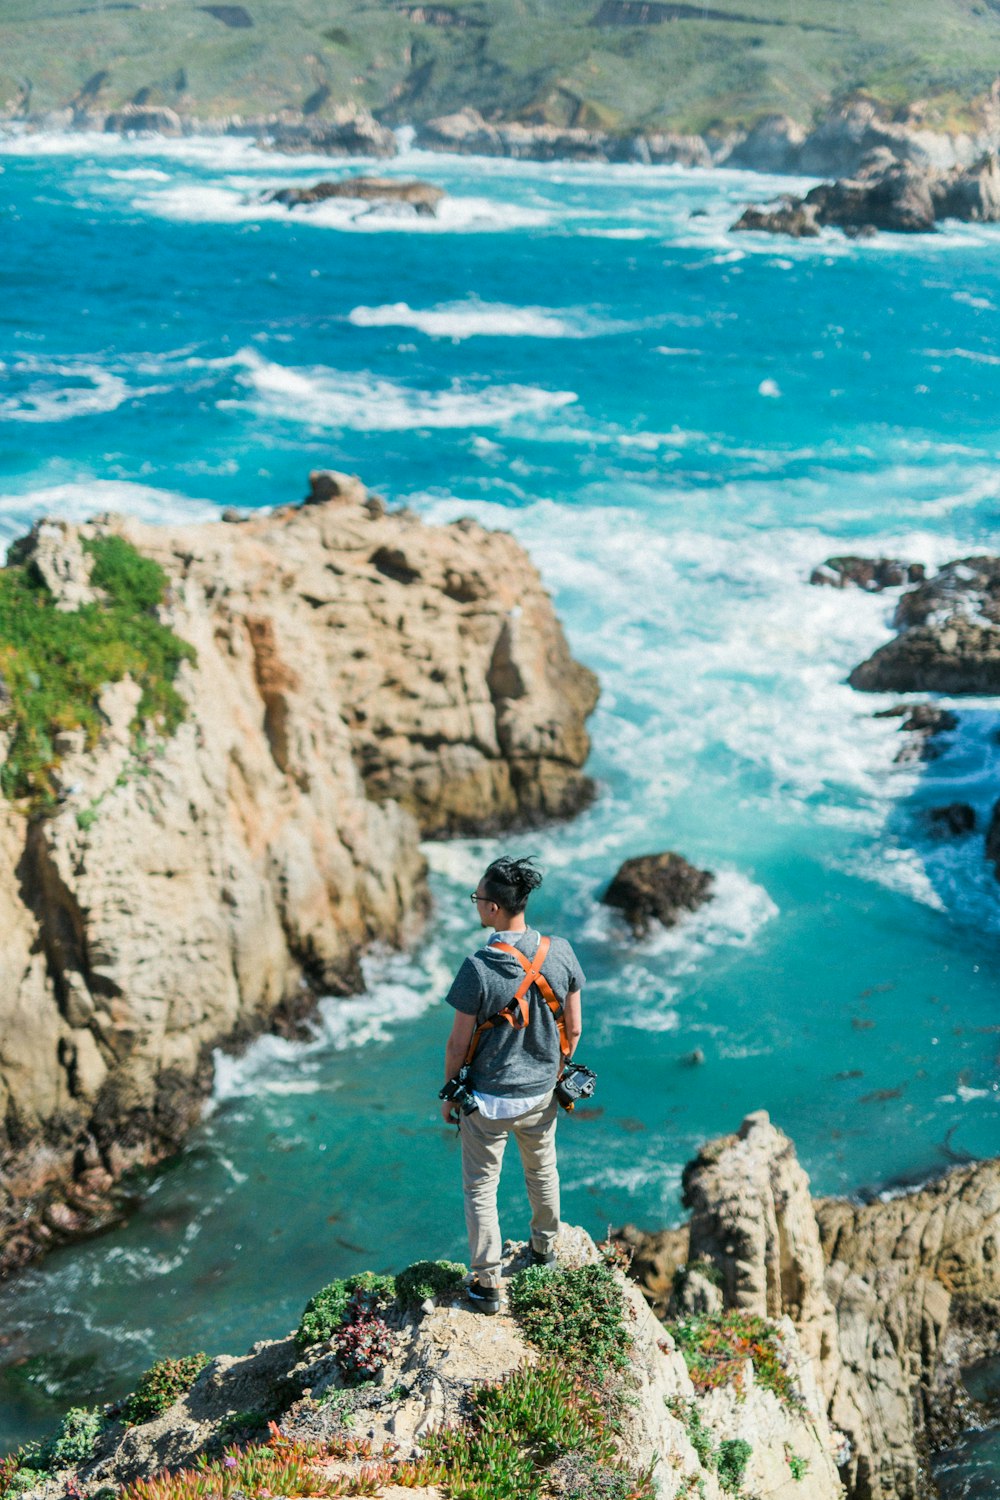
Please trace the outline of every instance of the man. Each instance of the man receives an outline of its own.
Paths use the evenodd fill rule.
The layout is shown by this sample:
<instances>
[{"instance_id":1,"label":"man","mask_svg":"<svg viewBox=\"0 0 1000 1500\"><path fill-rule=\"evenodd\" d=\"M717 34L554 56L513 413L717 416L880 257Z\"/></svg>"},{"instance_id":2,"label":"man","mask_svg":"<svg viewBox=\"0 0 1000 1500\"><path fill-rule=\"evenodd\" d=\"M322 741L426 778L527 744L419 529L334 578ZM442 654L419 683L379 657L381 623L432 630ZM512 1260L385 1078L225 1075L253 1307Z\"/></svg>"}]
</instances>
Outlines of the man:
<instances>
[{"instance_id":1,"label":"man","mask_svg":"<svg viewBox=\"0 0 1000 1500\"><path fill-rule=\"evenodd\" d=\"M559 1183L554 1139L558 1106L553 1090L565 1055L571 1056L581 1035L581 994L584 975L570 944L561 938L544 939L525 923L526 900L543 879L530 860L503 856L489 865L471 896L482 927L495 930L486 945L464 961L446 998L456 1013L445 1051L445 1080L453 1079L467 1059L474 1039L468 1082L477 1108L462 1114L451 1100L441 1104L444 1121L460 1125L465 1210L473 1278L466 1291L471 1303L486 1314L498 1313L502 1244L497 1209L497 1189L507 1137L512 1133L519 1147L531 1209L529 1258L532 1264L553 1264L559 1224ZM562 1029L551 1006L563 1006ZM541 979L532 983L534 960Z\"/></svg>"}]
</instances>

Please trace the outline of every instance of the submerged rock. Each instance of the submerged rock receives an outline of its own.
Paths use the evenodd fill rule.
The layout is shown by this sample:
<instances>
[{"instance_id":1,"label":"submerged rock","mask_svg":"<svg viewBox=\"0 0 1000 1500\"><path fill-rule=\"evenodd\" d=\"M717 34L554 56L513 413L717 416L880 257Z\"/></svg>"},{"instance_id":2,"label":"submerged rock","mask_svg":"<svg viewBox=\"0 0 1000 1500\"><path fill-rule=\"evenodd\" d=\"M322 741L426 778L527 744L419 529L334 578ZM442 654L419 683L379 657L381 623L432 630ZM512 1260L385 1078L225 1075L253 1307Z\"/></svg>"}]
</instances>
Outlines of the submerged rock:
<instances>
[{"instance_id":1,"label":"submerged rock","mask_svg":"<svg viewBox=\"0 0 1000 1500\"><path fill-rule=\"evenodd\" d=\"M444 190L430 183L414 180L366 177L355 177L332 181L321 181L309 187L291 187L273 190L264 195L264 201L281 203L290 208L335 199L359 200L378 205L404 205L413 208L418 215L433 216L445 195Z\"/></svg>"},{"instance_id":2,"label":"submerged rock","mask_svg":"<svg viewBox=\"0 0 1000 1500\"><path fill-rule=\"evenodd\" d=\"M975 830L976 824L976 813L970 804L962 802L954 802L949 804L930 808L927 815L932 832L939 837L961 837ZM1000 855L1000 846L996 851Z\"/></svg>"},{"instance_id":3,"label":"submerged rock","mask_svg":"<svg viewBox=\"0 0 1000 1500\"><path fill-rule=\"evenodd\" d=\"M621 910L636 936L645 936L654 920L666 927L675 926L684 912L693 912L711 898L714 875L693 866L680 855L672 852L630 858L623 863L602 898L604 903Z\"/></svg>"}]
</instances>

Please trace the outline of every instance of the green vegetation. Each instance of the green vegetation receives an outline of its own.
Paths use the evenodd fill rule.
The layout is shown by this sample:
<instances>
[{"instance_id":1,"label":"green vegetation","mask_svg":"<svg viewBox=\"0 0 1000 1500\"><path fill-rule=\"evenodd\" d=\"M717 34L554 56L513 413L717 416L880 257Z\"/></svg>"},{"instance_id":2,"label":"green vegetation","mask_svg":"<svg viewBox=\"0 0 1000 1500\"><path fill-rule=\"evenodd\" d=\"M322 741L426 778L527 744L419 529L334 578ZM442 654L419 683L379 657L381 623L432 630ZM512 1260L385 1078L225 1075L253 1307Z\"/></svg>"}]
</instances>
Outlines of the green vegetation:
<instances>
[{"instance_id":1,"label":"green vegetation","mask_svg":"<svg viewBox=\"0 0 1000 1500\"><path fill-rule=\"evenodd\" d=\"M211 1360L204 1352L185 1357L159 1360L141 1376L135 1390L120 1405L120 1416L128 1425L140 1425L159 1415L189 1390L201 1372Z\"/></svg>"},{"instance_id":2,"label":"green vegetation","mask_svg":"<svg viewBox=\"0 0 1000 1500\"><path fill-rule=\"evenodd\" d=\"M180 662L195 658L195 650L160 622L154 611L165 595L168 580L163 570L118 536L106 536L84 544L93 558L91 583L104 591L105 599L75 611L60 611L37 571L14 544L8 566L0 570L0 674L8 699L0 708L0 721L11 738L8 756L0 772L0 787L7 797L27 797L39 808L51 803L55 794L53 775L60 760L54 742L60 731L83 729L88 745L97 741L102 725L98 702L102 686L131 674L142 690L134 727L148 720L170 734L184 718L184 704L173 684ZM92 821L96 808L81 813Z\"/></svg>"},{"instance_id":3,"label":"green vegetation","mask_svg":"<svg viewBox=\"0 0 1000 1500\"><path fill-rule=\"evenodd\" d=\"M785 1448L785 1456L793 1479L797 1482L802 1482L809 1469L809 1460L803 1456L797 1455L786 1443Z\"/></svg>"},{"instance_id":4,"label":"green vegetation","mask_svg":"<svg viewBox=\"0 0 1000 1500\"><path fill-rule=\"evenodd\" d=\"M556 1355L571 1370L589 1373L599 1381L609 1372L626 1369L633 1342L627 1326L629 1310L612 1269L604 1263L568 1269L529 1267L517 1273L511 1281L510 1306L529 1340L540 1348Z\"/></svg>"},{"instance_id":5,"label":"green vegetation","mask_svg":"<svg viewBox=\"0 0 1000 1500\"><path fill-rule=\"evenodd\" d=\"M765 1319L736 1310L713 1314L700 1314L667 1326L684 1358L695 1388L701 1392L730 1383L741 1393L746 1360L752 1360L755 1381L789 1406L797 1409L802 1405L783 1361L782 1347L777 1329Z\"/></svg>"},{"instance_id":6,"label":"green vegetation","mask_svg":"<svg viewBox=\"0 0 1000 1500\"><path fill-rule=\"evenodd\" d=\"M721 1487L726 1493L737 1495L741 1493L743 1477L752 1452L751 1444L742 1439L722 1439L717 1444L711 1430L703 1421L696 1402L676 1397L667 1401L668 1407L684 1425L687 1435L703 1469L716 1473Z\"/></svg>"},{"instance_id":7,"label":"green vegetation","mask_svg":"<svg viewBox=\"0 0 1000 1500\"><path fill-rule=\"evenodd\" d=\"M90 1459L93 1454L98 1440L108 1425L106 1417L99 1408L71 1408L64 1417L57 1431L46 1440L28 1444L0 1461L0 1497L17 1496L42 1484L49 1475L61 1469L76 1468Z\"/></svg>"},{"instance_id":8,"label":"green vegetation","mask_svg":"<svg viewBox=\"0 0 1000 1500\"><path fill-rule=\"evenodd\" d=\"M721 1487L726 1493L736 1495L741 1490L744 1473L752 1453L752 1446L745 1439L726 1439L719 1443L716 1456L716 1469Z\"/></svg>"},{"instance_id":9,"label":"green vegetation","mask_svg":"<svg viewBox=\"0 0 1000 1500\"><path fill-rule=\"evenodd\" d=\"M352 1294L368 1293L377 1303L388 1305L396 1295L396 1280L390 1276L381 1276L371 1272L363 1272L350 1277L334 1280L314 1295L306 1305L295 1338L301 1348L329 1339L342 1327Z\"/></svg>"},{"instance_id":10,"label":"green vegetation","mask_svg":"<svg viewBox=\"0 0 1000 1500\"><path fill-rule=\"evenodd\" d=\"M418 1308L426 1299L459 1292L467 1269L463 1264L446 1261L419 1261L409 1266L396 1277L395 1285L397 1297L403 1305L412 1310Z\"/></svg>"},{"instance_id":11,"label":"green vegetation","mask_svg":"<svg viewBox=\"0 0 1000 1500\"><path fill-rule=\"evenodd\" d=\"M713 0L709 6L614 7L597 0L454 0L426 9L377 0L361 8L346 0L245 0L251 25L236 29L206 8L168 4L130 8L100 4L100 0L7 0L0 23L0 99L40 113L78 99L100 110L135 101L204 117L307 109L314 120L348 100L372 108L390 123L418 122L469 104L493 116L625 130L667 128L693 130L751 122L770 111L788 112L804 124L833 100L864 91L892 109L915 100L927 101L930 123L968 119L970 102L988 91L995 75L1000 19L995 5L974 0L907 0L906 5L876 5L860 0Z\"/></svg>"}]
</instances>

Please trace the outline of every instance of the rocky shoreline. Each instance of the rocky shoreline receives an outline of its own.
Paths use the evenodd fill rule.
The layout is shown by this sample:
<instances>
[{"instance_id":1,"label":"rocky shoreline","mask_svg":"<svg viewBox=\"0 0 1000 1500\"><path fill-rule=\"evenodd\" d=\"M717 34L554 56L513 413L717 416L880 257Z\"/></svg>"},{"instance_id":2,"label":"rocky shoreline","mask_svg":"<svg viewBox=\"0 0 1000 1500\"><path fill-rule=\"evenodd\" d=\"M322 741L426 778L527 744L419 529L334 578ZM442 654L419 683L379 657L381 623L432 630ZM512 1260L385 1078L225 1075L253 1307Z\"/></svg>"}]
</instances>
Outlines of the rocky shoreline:
<instances>
[{"instance_id":1,"label":"rocky shoreline","mask_svg":"<svg viewBox=\"0 0 1000 1500\"><path fill-rule=\"evenodd\" d=\"M891 119L871 99L860 97L826 109L808 126L786 115L767 115L749 127L726 127L696 135L660 130L624 132L489 118L470 107L414 124L414 144L428 151L542 161L651 164L734 168L778 175L852 178L876 152L924 172L941 173L970 169L985 156L1000 149L1000 128L995 109L985 110L979 129L949 133L925 128L916 109ZM289 110L270 116L195 117L167 107L136 104L102 111L87 102L76 101L42 114L9 112L3 122L30 131L70 130L165 136L230 136L248 138L282 152L302 152L387 159L399 153L395 132L369 111L345 104L312 116Z\"/></svg>"},{"instance_id":2,"label":"rocky shoreline","mask_svg":"<svg viewBox=\"0 0 1000 1500\"><path fill-rule=\"evenodd\" d=\"M0 901L5 937L0 963L0 1269L11 1271L54 1244L92 1229L113 1213L122 1173L172 1154L196 1119L211 1080L213 1047L240 1045L262 1030L294 1024L321 996L363 989L358 957L370 943L404 944L418 932L428 905L420 838L488 832L570 816L588 801L586 720L597 699L596 679L573 659L535 568L514 539L467 520L432 528L406 510L391 512L356 479L323 471L313 475L307 503L196 526L151 526L109 515L82 527L41 521L9 559L58 612L93 607L101 592L90 582L95 546L156 561L168 587L157 613L187 651L174 681L182 712L173 733L135 727L143 689L127 674L102 690L96 727L62 730L44 780L46 801L0 799ZM10 770L20 742L0 746Z\"/></svg>"}]
</instances>

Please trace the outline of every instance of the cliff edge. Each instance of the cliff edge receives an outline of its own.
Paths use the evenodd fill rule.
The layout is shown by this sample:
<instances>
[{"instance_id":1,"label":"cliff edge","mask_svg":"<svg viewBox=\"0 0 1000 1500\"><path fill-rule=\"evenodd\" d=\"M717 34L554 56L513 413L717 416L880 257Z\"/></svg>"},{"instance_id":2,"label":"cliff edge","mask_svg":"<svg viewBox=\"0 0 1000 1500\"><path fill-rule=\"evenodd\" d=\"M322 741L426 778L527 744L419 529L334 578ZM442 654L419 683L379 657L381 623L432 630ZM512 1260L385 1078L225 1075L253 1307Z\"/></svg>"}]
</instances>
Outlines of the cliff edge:
<instances>
[{"instance_id":1,"label":"cliff edge","mask_svg":"<svg viewBox=\"0 0 1000 1500\"><path fill-rule=\"evenodd\" d=\"M153 614L176 638L176 727L143 718L149 686L119 668L98 694L89 725L47 726L44 794L0 803L0 1268L10 1271L53 1242L99 1223L122 1171L172 1152L195 1117L211 1075L211 1049L292 1019L318 995L361 989L358 955L373 941L400 944L418 929L427 901L420 837L488 831L572 814L588 799L586 718L597 699L596 679L573 659L537 572L516 541L466 520L431 528L406 511L391 513L358 480L325 472L313 475L310 502L243 519L185 527L155 527L109 515L80 528L46 520L10 552L29 610L55 610L79 623L79 642L103 609L93 558L114 537L162 569L166 588ZM8 774L24 740L10 727L18 648L5 639L3 772Z\"/></svg>"}]
</instances>

